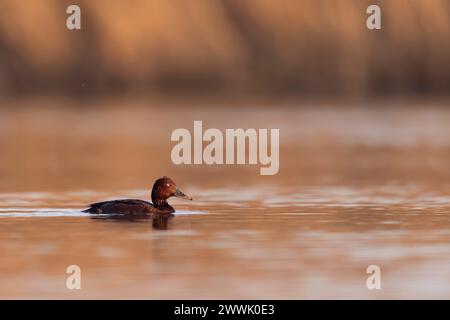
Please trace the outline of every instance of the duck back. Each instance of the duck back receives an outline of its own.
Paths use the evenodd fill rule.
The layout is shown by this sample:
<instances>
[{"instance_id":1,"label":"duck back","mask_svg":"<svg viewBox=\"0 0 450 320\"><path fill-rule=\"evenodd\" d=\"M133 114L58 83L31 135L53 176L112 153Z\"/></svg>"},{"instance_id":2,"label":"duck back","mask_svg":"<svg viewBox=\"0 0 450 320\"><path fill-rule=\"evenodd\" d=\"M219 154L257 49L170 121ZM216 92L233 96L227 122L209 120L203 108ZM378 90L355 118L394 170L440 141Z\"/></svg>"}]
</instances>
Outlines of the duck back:
<instances>
[{"instance_id":1,"label":"duck back","mask_svg":"<svg viewBox=\"0 0 450 320\"><path fill-rule=\"evenodd\" d=\"M115 214L138 215L142 215L154 213L158 211L151 203L146 201L135 199L123 199L119 200L107 201L90 204L89 208L83 211L83 212L95 214Z\"/></svg>"}]
</instances>

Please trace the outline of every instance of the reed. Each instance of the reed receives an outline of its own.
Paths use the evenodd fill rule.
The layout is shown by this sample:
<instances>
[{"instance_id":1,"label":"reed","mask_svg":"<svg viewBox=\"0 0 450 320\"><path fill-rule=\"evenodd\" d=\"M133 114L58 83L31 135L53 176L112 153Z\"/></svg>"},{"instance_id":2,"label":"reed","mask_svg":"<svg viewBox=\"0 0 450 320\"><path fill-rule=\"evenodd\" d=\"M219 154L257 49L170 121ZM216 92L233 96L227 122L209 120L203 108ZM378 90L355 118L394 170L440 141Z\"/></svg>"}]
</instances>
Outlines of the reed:
<instances>
[{"instance_id":1,"label":"reed","mask_svg":"<svg viewBox=\"0 0 450 320\"><path fill-rule=\"evenodd\" d=\"M77 1L82 9L82 31L68 31L65 27L65 8L71 1L51 0L2 0L0 14L0 96L42 92L81 92L108 93L112 91L131 90L165 94L174 91L190 92L255 93L274 95L290 94L306 96L448 95L450 86L450 2L446 0L285 0L276 1L256 0L196 0L145 0ZM382 8L382 31L368 31L365 26L365 9L370 4L379 4Z\"/></svg>"}]
</instances>

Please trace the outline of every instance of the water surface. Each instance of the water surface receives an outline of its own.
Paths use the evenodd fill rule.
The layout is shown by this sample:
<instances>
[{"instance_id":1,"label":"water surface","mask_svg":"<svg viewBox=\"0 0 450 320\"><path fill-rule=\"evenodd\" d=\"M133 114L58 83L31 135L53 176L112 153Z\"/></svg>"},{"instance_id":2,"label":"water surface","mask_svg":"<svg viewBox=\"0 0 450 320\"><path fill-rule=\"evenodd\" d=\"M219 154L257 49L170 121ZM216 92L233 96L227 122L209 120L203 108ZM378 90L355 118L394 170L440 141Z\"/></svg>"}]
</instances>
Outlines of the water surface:
<instances>
[{"instance_id":1,"label":"water surface","mask_svg":"<svg viewBox=\"0 0 450 320\"><path fill-rule=\"evenodd\" d=\"M435 105L351 107L249 106L239 109L223 106L188 106L183 105L161 106L117 101L74 108L46 102L38 108L34 99L32 107L25 102L0 111L0 298L193 298L277 298L300 299L307 298L450 298L450 173L448 166L450 155L450 109ZM259 166L174 166L170 159L170 133L177 128L192 128L193 120L203 120L204 128L280 128L280 172L274 176L259 176ZM163 175L171 176L195 201L171 200L178 213L172 219L123 220L92 216L80 212L91 202L121 198L149 199L153 181ZM66 290L66 267L77 264L82 269L82 290ZM379 265L382 272L382 290L368 290L366 269L370 265Z\"/></svg>"},{"instance_id":2,"label":"water surface","mask_svg":"<svg viewBox=\"0 0 450 320\"><path fill-rule=\"evenodd\" d=\"M174 199L174 205L181 210L168 221L143 220L131 221L94 217L81 212L80 203L132 195L145 198L146 190L132 190L116 192L80 191L76 192L2 193L0 213L1 298L286 298L291 299L316 298L450 298L450 290L444 280L450 278L450 220L448 216L450 198L444 194L422 194L415 188L403 190L397 186L386 186L382 188L350 188L342 186L327 187L304 187L294 190L252 189L248 192L222 189L210 190L192 189L197 201L188 204ZM82 291L71 291L65 288L65 269L74 263L82 268ZM371 291L366 288L366 267L374 263L382 268L382 291Z\"/></svg>"}]
</instances>

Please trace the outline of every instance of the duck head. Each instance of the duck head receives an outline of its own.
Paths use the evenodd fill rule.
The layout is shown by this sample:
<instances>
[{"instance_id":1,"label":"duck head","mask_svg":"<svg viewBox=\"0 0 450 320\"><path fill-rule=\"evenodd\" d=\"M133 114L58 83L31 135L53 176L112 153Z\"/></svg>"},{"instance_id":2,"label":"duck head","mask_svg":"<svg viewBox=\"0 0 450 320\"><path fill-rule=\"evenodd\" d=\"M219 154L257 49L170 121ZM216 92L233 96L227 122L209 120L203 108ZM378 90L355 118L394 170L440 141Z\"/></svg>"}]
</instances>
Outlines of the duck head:
<instances>
[{"instance_id":1,"label":"duck head","mask_svg":"<svg viewBox=\"0 0 450 320\"><path fill-rule=\"evenodd\" d=\"M152 193L151 195L154 206L159 207L164 207L168 206L167 199L171 197L176 197L185 199L192 200L192 198L183 193L177 186L174 181L168 177L164 176L156 180L153 186Z\"/></svg>"}]
</instances>

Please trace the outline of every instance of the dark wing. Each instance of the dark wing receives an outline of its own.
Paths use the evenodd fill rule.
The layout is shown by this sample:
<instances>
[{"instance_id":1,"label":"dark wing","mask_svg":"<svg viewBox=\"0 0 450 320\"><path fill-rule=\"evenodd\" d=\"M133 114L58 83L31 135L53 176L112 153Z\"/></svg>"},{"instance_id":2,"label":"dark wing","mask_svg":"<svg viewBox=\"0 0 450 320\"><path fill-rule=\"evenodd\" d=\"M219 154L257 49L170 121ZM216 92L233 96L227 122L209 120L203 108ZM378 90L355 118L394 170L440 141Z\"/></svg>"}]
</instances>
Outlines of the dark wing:
<instances>
[{"instance_id":1,"label":"dark wing","mask_svg":"<svg viewBox=\"0 0 450 320\"><path fill-rule=\"evenodd\" d=\"M98 214L128 214L135 215L151 213L154 209L153 205L149 202L141 200L135 199L124 199L118 200L107 201L90 204L89 208L83 211L84 212Z\"/></svg>"}]
</instances>

